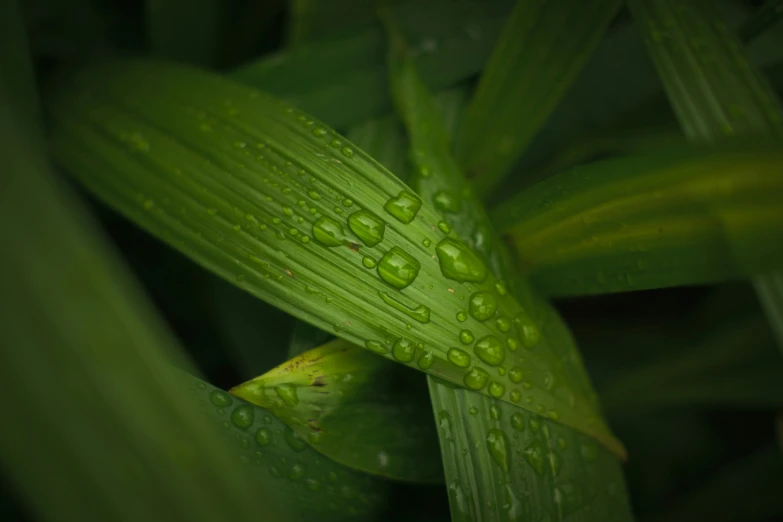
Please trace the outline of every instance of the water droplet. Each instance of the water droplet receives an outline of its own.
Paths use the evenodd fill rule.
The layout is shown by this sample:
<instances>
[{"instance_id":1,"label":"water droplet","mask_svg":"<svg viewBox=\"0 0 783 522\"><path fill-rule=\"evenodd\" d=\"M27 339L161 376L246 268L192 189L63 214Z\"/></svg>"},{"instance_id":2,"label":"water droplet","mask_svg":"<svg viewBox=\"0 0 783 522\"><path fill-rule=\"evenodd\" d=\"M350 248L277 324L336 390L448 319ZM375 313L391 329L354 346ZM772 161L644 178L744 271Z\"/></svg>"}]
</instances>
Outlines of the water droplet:
<instances>
[{"instance_id":1,"label":"water droplet","mask_svg":"<svg viewBox=\"0 0 783 522\"><path fill-rule=\"evenodd\" d=\"M326 129L318 127L319 128L315 128L312 132L313 135L317 137L324 137L329 133Z\"/></svg>"},{"instance_id":2,"label":"water droplet","mask_svg":"<svg viewBox=\"0 0 783 522\"><path fill-rule=\"evenodd\" d=\"M401 338L396 341L392 349L392 356L397 360L404 363L412 362L415 357L415 345L407 339Z\"/></svg>"},{"instance_id":3,"label":"water droplet","mask_svg":"<svg viewBox=\"0 0 783 522\"><path fill-rule=\"evenodd\" d=\"M308 490L315 492L320 490L321 488L321 484L317 479L313 478L307 478L304 483Z\"/></svg>"},{"instance_id":4,"label":"water droplet","mask_svg":"<svg viewBox=\"0 0 783 522\"><path fill-rule=\"evenodd\" d=\"M242 429L247 429L251 427L254 421L254 416L255 412L253 407L247 404L243 404L234 409L231 414L231 420L234 425Z\"/></svg>"},{"instance_id":5,"label":"water droplet","mask_svg":"<svg viewBox=\"0 0 783 522\"><path fill-rule=\"evenodd\" d=\"M524 458L527 462L539 476L543 475L546 469L546 450L539 441L532 441L523 451Z\"/></svg>"},{"instance_id":6,"label":"water droplet","mask_svg":"<svg viewBox=\"0 0 783 522\"><path fill-rule=\"evenodd\" d=\"M307 192L309 199L315 200L317 201L321 199L321 198L320 194L316 191L315 190L311 190Z\"/></svg>"},{"instance_id":7,"label":"water droplet","mask_svg":"<svg viewBox=\"0 0 783 522\"><path fill-rule=\"evenodd\" d=\"M499 420L500 418L500 411L498 407L494 404L493 403L490 407L490 417L494 420Z\"/></svg>"},{"instance_id":8,"label":"water droplet","mask_svg":"<svg viewBox=\"0 0 783 522\"><path fill-rule=\"evenodd\" d=\"M558 420L560 416L558 412L552 409L547 411L546 416L551 419L554 420Z\"/></svg>"},{"instance_id":9,"label":"water droplet","mask_svg":"<svg viewBox=\"0 0 783 522\"><path fill-rule=\"evenodd\" d=\"M299 437L300 436L287 426L284 435L285 440L289 447L296 452L301 452L307 448L307 443Z\"/></svg>"},{"instance_id":10,"label":"water droplet","mask_svg":"<svg viewBox=\"0 0 783 522\"><path fill-rule=\"evenodd\" d=\"M515 322L519 330L523 346L527 348L533 348L540 342L541 336L541 331L535 322L525 313L521 313L515 318Z\"/></svg>"},{"instance_id":11,"label":"water droplet","mask_svg":"<svg viewBox=\"0 0 783 522\"><path fill-rule=\"evenodd\" d=\"M471 316L478 321L484 321L492 317L496 313L497 307L497 301L494 295L490 292L482 291L484 292L477 292L471 296L469 303L469 311Z\"/></svg>"},{"instance_id":12,"label":"water droplet","mask_svg":"<svg viewBox=\"0 0 783 522\"><path fill-rule=\"evenodd\" d=\"M365 268L371 269L376 267L377 263L375 259L369 256L364 256L362 260L362 263Z\"/></svg>"},{"instance_id":13,"label":"water droplet","mask_svg":"<svg viewBox=\"0 0 783 522\"><path fill-rule=\"evenodd\" d=\"M447 191L438 191L433 198L433 202L435 207L442 212L458 213L460 209L460 199L452 193Z\"/></svg>"},{"instance_id":14,"label":"water droplet","mask_svg":"<svg viewBox=\"0 0 783 522\"><path fill-rule=\"evenodd\" d=\"M330 142L331 147L336 148L338 148L342 146L342 141L336 138Z\"/></svg>"},{"instance_id":15,"label":"water droplet","mask_svg":"<svg viewBox=\"0 0 783 522\"><path fill-rule=\"evenodd\" d=\"M471 344L474 340L474 338L473 333L468 330L461 330L459 334L459 338L462 343L467 345Z\"/></svg>"},{"instance_id":16,"label":"water droplet","mask_svg":"<svg viewBox=\"0 0 783 522\"><path fill-rule=\"evenodd\" d=\"M431 241L428 239L426 238L422 240L422 243L424 247L428 247L431 246Z\"/></svg>"},{"instance_id":17,"label":"water droplet","mask_svg":"<svg viewBox=\"0 0 783 522\"><path fill-rule=\"evenodd\" d=\"M515 351L518 347L518 343L516 339L510 337L506 339L506 346L510 349L508 350Z\"/></svg>"},{"instance_id":18,"label":"water droplet","mask_svg":"<svg viewBox=\"0 0 783 522\"><path fill-rule=\"evenodd\" d=\"M525 430L524 416L520 413L516 412L511 417L511 424L514 429L521 432Z\"/></svg>"},{"instance_id":19,"label":"water droplet","mask_svg":"<svg viewBox=\"0 0 783 522\"><path fill-rule=\"evenodd\" d=\"M483 369L478 367L474 367L464 376L463 382L466 387L473 390L479 390L485 387L489 379L489 374Z\"/></svg>"},{"instance_id":20,"label":"water droplet","mask_svg":"<svg viewBox=\"0 0 783 522\"><path fill-rule=\"evenodd\" d=\"M376 341L371 340L366 342L365 345L370 350L379 354L386 354L389 352L389 348L383 343Z\"/></svg>"},{"instance_id":21,"label":"water droplet","mask_svg":"<svg viewBox=\"0 0 783 522\"><path fill-rule=\"evenodd\" d=\"M440 230L444 233L448 234L451 231L451 227L447 222L443 221L439 221L437 225L439 229Z\"/></svg>"},{"instance_id":22,"label":"water droplet","mask_svg":"<svg viewBox=\"0 0 783 522\"><path fill-rule=\"evenodd\" d=\"M424 370L429 369L433 365L435 358L433 352L427 351L418 359L417 363L420 368Z\"/></svg>"},{"instance_id":23,"label":"water droplet","mask_svg":"<svg viewBox=\"0 0 783 522\"><path fill-rule=\"evenodd\" d=\"M346 146L341 149L342 154L346 157L351 159L354 155L354 150L350 147Z\"/></svg>"},{"instance_id":24,"label":"water droplet","mask_svg":"<svg viewBox=\"0 0 783 522\"><path fill-rule=\"evenodd\" d=\"M415 308L411 308L400 302L386 292L379 292L380 296L385 303L402 312L419 322L425 324L430 322L430 309L424 305L420 305Z\"/></svg>"},{"instance_id":25,"label":"water droplet","mask_svg":"<svg viewBox=\"0 0 783 522\"><path fill-rule=\"evenodd\" d=\"M335 220L326 216L322 216L315 221L312 228L312 235L316 241L327 247L334 247L343 245L344 235L343 226Z\"/></svg>"},{"instance_id":26,"label":"water droplet","mask_svg":"<svg viewBox=\"0 0 783 522\"><path fill-rule=\"evenodd\" d=\"M515 389L510 392L510 398L512 402L517 403L521 400L521 392Z\"/></svg>"},{"instance_id":27,"label":"water droplet","mask_svg":"<svg viewBox=\"0 0 783 522\"><path fill-rule=\"evenodd\" d=\"M283 209L282 209L284 214L288 217L292 217L294 214L292 207L284 206Z\"/></svg>"},{"instance_id":28,"label":"water droplet","mask_svg":"<svg viewBox=\"0 0 783 522\"><path fill-rule=\"evenodd\" d=\"M489 386L488 390L490 395L493 397L498 398L502 397L505 391L505 389L503 385L497 382L493 381Z\"/></svg>"},{"instance_id":29,"label":"water droplet","mask_svg":"<svg viewBox=\"0 0 783 522\"><path fill-rule=\"evenodd\" d=\"M484 362L493 366L499 366L505 361L505 349L502 343L496 336L488 335L477 342L474 348L474 353Z\"/></svg>"},{"instance_id":30,"label":"water droplet","mask_svg":"<svg viewBox=\"0 0 783 522\"><path fill-rule=\"evenodd\" d=\"M422 203L420 199L405 191L401 191L397 196L389 199L384 206L385 210L403 224L410 224L414 219L420 208Z\"/></svg>"},{"instance_id":31,"label":"water droplet","mask_svg":"<svg viewBox=\"0 0 783 522\"><path fill-rule=\"evenodd\" d=\"M509 469L509 464L510 458L508 450L509 442L507 436L503 431L496 429L492 429L488 431L486 440L488 450L493 460L503 471L507 473Z\"/></svg>"},{"instance_id":32,"label":"water droplet","mask_svg":"<svg viewBox=\"0 0 783 522\"><path fill-rule=\"evenodd\" d=\"M535 431L539 430L541 426L540 421L536 418L531 418L529 422L529 427L530 425L531 430Z\"/></svg>"},{"instance_id":33,"label":"water droplet","mask_svg":"<svg viewBox=\"0 0 783 522\"><path fill-rule=\"evenodd\" d=\"M508 318L502 317L498 317L496 320L496 325L498 329L502 332L508 332L511 328L511 322Z\"/></svg>"},{"instance_id":34,"label":"water droplet","mask_svg":"<svg viewBox=\"0 0 783 522\"><path fill-rule=\"evenodd\" d=\"M196 384L196 387L200 390L205 390L206 388L206 384L202 382L200 382Z\"/></svg>"},{"instance_id":35,"label":"water droplet","mask_svg":"<svg viewBox=\"0 0 783 522\"><path fill-rule=\"evenodd\" d=\"M485 280L487 276L487 267L480 257L465 244L452 238L445 238L436 245L436 251L439 261L441 272L446 278L460 282L481 282Z\"/></svg>"},{"instance_id":36,"label":"water droplet","mask_svg":"<svg viewBox=\"0 0 783 522\"><path fill-rule=\"evenodd\" d=\"M342 204L347 207L351 207L354 204L352 200L348 198L344 198L346 199L343 199Z\"/></svg>"},{"instance_id":37,"label":"water droplet","mask_svg":"<svg viewBox=\"0 0 783 522\"><path fill-rule=\"evenodd\" d=\"M408 253L398 247L394 247L382 257L377 269L379 276L385 281L394 287L400 289L404 289L414 281L418 274L420 267L420 263Z\"/></svg>"},{"instance_id":38,"label":"water droplet","mask_svg":"<svg viewBox=\"0 0 783 522\"><path fill-rule=\"evenodd\" d=\"M467 313L463 311L461 311L456 314L456 317L459 322L465 322L467 319Z\"/></svg>"},{"instance_id":39,"label":"water droplet","mask_svg":"<svg viewBox=\"0 0 783 522\"><path fill-rule=\"evenodd\" d=\"M215 390L210 393L210 402L214 405L218 407L225 407L229 406L234 402L230 395L225 392L221 390Z\"/></svg>"},{"instance_id":40,"label":"water droplet","mask_svg":"<svg viewBox=\"0 0 783 522\"><path fill-rule=\"evenodd\" d=\"M288 475L288 479L295 482L302 479L304 477L305 471L304 467L300 464L294 464L289 470Z\"/></svg>"},{"instance_id":41,"label":"water droplet","mask_svg":"<svg viewBox=\"0 0 783 522\"><path fill-rule=\"evenodd\" d=\"M458 348L452 347L447 353L448 360L457 366L463 368L467 367L470 363L471 358L469 354L463 350Z\"/></svg>"},{"instance_id":42,"label":"water droplet","mask_svg":"<svg viewBox=\"0 0 783 522\"><path fill-rule=\"evenodd\" d=\"M270 429L264 428L259 428L256 432L255 439L256 443L262 447L269 445L272 441L272 433Z\"/></svg>"},{"instance_id":43,"label":"water droplet","mask_svg":"<svg viewBox=\"0 0 783 522\"><path fill-rule=\"evenodd\" d=\"M310 242L310 237L306 235L302 235L301 234L300 239L301 242L306 244Z\"/></svg>"},{"instance_id":44,"label":"water droplet","mask_svg":"<svg viewBox=\"0 0 783 522\"><path fill-rule=\"evenodd\" d=\"M354 233L360 239L370 248L378 244L383 240L385 229L385 223L371 213L365 210L361 210L349 215L348 222L349 227Z\"/></svg>"},{"instance_id":45,"label":"water droplet","mask_svg":"<svg viewBox=\"0 0 783 522\"><path fill-rule=\"evenodd\" d=\"M505 284L501 282L497 282L495 285L496 292L501 296L505 296L507 293L507 288Z\"/></svg>"},{"instance_id":46,"label":"water droplet","mask_svg":"<svg viewBox=\"0 0 783 522\"><path fill-rule=\"evenodd\" d=\"M275 387L275 391L278 397L283 400L286 405L290 407L297 405L299 401L296 386L290 383L284 383Z\"/></svg>"},{"instance_id":47,"label":"water droplet","mask_svg":"<svg viewBox=\"0 0 783 522\"><path fill-rule=\"evenodd\" d=\"M473 406L471 406L469 410L469 413L472 415L476 415L478 412L479 411L477 407Z\"/></svg>"}]
</instances>

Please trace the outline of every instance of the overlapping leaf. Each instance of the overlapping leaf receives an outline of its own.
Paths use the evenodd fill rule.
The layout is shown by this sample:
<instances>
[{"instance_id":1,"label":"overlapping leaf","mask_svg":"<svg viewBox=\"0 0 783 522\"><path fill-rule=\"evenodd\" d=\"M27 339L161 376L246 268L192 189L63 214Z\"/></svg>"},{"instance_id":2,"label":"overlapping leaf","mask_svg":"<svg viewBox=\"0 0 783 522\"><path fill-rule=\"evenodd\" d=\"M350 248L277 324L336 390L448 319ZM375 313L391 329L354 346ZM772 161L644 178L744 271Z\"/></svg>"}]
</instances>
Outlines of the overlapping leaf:
<instances>
[{"instance_id":1,"label":"overlapping leaf","mask_svg":"<svg viewBox=\"0 0 783 522\"><path fill-rule=\"evenodd\" d=\"M164 63L130 61L99 66L83 71L51 105L54 124L52 146L58 160L94 193L134 221L206 267L252 293L298 317L396 361L503 400L524 396L522 405L588 433L619 454L623 450L602 421L588 389L563 375L563 358L579 361L574 350L555 354L547 341L541 342L539 321L510 296L507 289L426 203L370 157L312 118L255 90L197 70ZM509 379L513 369L526 373L519 383ZM460 340L462 330L470 333L472 347Z\"/></svg>"}]
</instances>

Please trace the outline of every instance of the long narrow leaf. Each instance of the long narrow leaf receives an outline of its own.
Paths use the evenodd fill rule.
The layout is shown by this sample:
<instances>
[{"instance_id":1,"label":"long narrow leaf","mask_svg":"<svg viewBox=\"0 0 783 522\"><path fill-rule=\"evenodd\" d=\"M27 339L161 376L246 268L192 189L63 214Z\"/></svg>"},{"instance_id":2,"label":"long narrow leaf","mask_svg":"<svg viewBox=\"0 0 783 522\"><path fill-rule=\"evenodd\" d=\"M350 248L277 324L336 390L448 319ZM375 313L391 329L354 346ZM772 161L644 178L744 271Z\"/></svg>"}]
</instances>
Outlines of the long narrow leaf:
<instances>
[{"instance_id":1,"label":"long narrow leaf","mask_svg":"<svg viewBox=\"0 0 783 522\"><path fill-rule=\"evenodd\" d=\"M511 396L524 396L523 407L542 412L591 435L620 455L623 449L600 418L589 389L551 386L571 381L563 376L562 356L579 361L576 353L556 354L539 333L541 328L487 268L484 262L441 223L442 218L395 177L360 150L307 115L257 91L196 69L162 63L123 62L85 69L51 104L54 122L53 149L59 161L93 192L137 223L214 272L281 309L388 358L511 403ZM527 386L509 379L508 371L517 366L528 370ZM459 331L468 330L476 341L474 348L459 344Z\"/></svg>"},{"instance_id":2,"label":"long narrow leaf","mask_svg":"<svg viewBox=\"0 0 783 522\"><path fill-rule=\"evenodd\" d=\"M691 2L686 6L665 0L632 0L629 4L637 21L646 28L646 43L664 83L667 93L687 138L697 142L715 142L727 137L765 134L779 138L783 137L783 106L766 79L751 63L744 53L739 42L724 25L713 5L702 1ZM753 282L783 351L783 272L760 275ZM773 221L767 225L772 228L780 224ZM778 3L777 8L783 8L783 3Z\"/></svg>"},{"instance_id":3,"label":"long narrow leaf","mask_svg":"<svg viewBox=\"0 0 783 522\"><path fill-rule=\"evenodd\" d=\"M568 87L586 63L621 5L621 0L610 0L542 2L538 0L519 0L505 26L473 98L467 108L459 133L456 146L460 162L481 198L488 196L525 150L532 138L545 122Z\"/></svg>"},{"instance_id":4,"label":"long narrow leaf","mask_svg":"<svg viewBox=\"0 0 783 522\"><path fill-rule=\"evenodd\" d=\"M452 385L430 375L429 384L433 408L438 426L453 521L493 520L604 520L609 513L621 520L630 518L619 464L607 451L590 445L590 457L587 461L579 454L586 446L567 442L578 433L538 413L523 413L520 408ZM495 273L501 275L511 273L507 256L489 224L482 204L467 184L449 151L449 130L463 101L459 93L439 98L439 108L419 79L405 43L391 21L387 19L391 42L390 67L394 99L411 137L411 159L416 168L413 184L419 195L441 207L450 226L475 249L489 259ZM523 281L512 278L512 287L538 311L547 327L544 336L553 346L575 350L561 320L545 304L533 296ZM568 385L586 382L586 376L572 360ZM592 487L599 482L612 485L606 489ZM518 373L513 379L524 379Z\"/></svg>"},{"instance_id":5,"label":"long narrow leaf","mask_svg":"<svg viewBox=\"0 0 783 522\"><path fill-rule=\"evenodd\" d=\"M675 149L665 152L610 160L572 169L548 179L500 206L492 213L493 221L508 235L521 264L532 276L541 289L550 295L581 295L713 282L734 279L780 267L783 259L783 210L779 204L783 194L783 182L778 174L783 163L783 153L776 144L742 143L733 146Z\"/></svg>"},{"instance_id":6,"label":"long narrow leaf","mask_svg":"<svg viewBox=\"0 0 783 522\"><path fill-rule=\"evenodd\" d=\"M392 109L387 73L384 63L384 43L382 29L378 23L349 36L305 46L295 51L287 51L242 67L231 73L235 79L284 98L302 110L320 118L334 128L343 129L387 113ZM426 71L425 80L430 87L438 89L449 87L479 72L490 55L495 39L502 29L504 20L513 7L513 0L489 0L485 2L436 0L425 2L410 2L392 9L393 16L399 21L406 37L417 43L417 65ZM431 24L430 20L438 20L438 24Z\"/></svg>"},{"instance_id":7,"label":"long narrow leaf","mask_svg":"<svg viewBox=\"0 0 783 522\"><path fill-rule=\"evenodd\" d=\"M746 21L740 27L737 32L738 38L745 43L749 43L777 24L783 16L783 0L766 0L764 4Z\"/></svg>"},{"instance_id":8,"label":"long narrow leaf","mask_svg":"<svg viewBox=\"0 0 783 522\"><path fill-rule=\"evenodd\" d=\"M429 410L422 400L427 392L421 375L394 364L351 343L338 339L296 357L267 373L232 389L232 394L271 410L295 431L302 441L307 441L323 454L352 468L400 480L427 482L437 482L442 476L441 464L437 456L437 444Z\"/></svg>"},{"instance_id":9,"label":"long narrow leaf","mask_svg":"<svg viewBox=\"0 0 783 522\"><path fill-rule=\"evenodd\" d=\"M146 0L147 37L153 56L191 63L195 65L208 66L215 66L220 52L222 23L225 17L226 2L219 0Z\"/></svg>"}]
</instances>

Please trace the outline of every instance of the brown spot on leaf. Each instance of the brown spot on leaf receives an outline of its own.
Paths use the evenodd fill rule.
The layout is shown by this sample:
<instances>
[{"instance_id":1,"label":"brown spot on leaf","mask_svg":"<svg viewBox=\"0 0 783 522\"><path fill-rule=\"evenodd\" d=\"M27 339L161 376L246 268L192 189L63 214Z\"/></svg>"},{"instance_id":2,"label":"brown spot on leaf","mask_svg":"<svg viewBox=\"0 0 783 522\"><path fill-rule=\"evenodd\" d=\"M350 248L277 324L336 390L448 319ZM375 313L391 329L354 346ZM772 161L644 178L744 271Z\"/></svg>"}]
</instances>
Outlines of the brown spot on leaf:
<instances>
[{"instance_id":1,"label":"brown spot on leaf","mask_svg":"<svg viewBox=\"0 0 783 522\"><path fill-rule=\"evenodd\" d=\"M356 252L359 252L360 246L360 244L353 242L349 242L348 245L349 249Z\"/></svg>"}]
</instances>

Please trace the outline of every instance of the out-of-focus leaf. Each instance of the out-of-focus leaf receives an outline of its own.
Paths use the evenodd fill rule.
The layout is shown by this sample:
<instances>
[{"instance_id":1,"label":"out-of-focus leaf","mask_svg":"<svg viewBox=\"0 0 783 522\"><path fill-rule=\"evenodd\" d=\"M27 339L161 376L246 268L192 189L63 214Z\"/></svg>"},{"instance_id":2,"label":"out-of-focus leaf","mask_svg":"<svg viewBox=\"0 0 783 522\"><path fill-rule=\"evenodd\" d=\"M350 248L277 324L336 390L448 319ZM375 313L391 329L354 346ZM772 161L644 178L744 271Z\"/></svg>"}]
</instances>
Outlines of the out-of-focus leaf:
<instances>
[{"instance_id":1,"label":"out-of-focus leaf","mask_svg":"<svg viewBox=\"0 0 783 522\"><path fill-rule=\"evenodd\" d=\"M777 24L783 16L783 0L767 0L752 16L741 25L736 34L740 40L747 43L755 39L767 30Z\"/></svg>"},{"instance_id":2,"label":"out-of-focus leaf","mask_svg":"<svg viewBox=\"0 0 783 522\"><path fill-rule=\"evenodd\" d=\"M232 448L236 460L270 498L278 498L290 504L291 509L301 520L372 520L371 515L385 503L388 486L384 481L350 469L320 454L303 441L271 412L224 392L188 375L179 374L179 381L192 393L189 399L196 402L203 413L223 436L224 443ZM263 503L258 509L263 510Z\"/></svg>"},{"instance_id":3,"label":"out-of-focus leaf","mask_svg":"<svg viewBox=\"0 0 783 522\"><path fill-rule=\"evenodd\" d=\"M783 462L778 448L768 448L720 469L713 479L683 501L679 506L660 515L649 519L650 522L691 522L695 520L709 520L713 522L731 522L739 520L750 522L773 520L783 514L783 497L779 494L783 486Z\"/></svg>"},{"instance_id":4,"label":"out-of-focus leaf","mask_svg":"<svg viewBox=\"0 0 783 522\"><path fill-rule=\"evenodd\" d=\"M325 331L310 325L303 321L296 321L289 340L288 359L296 357L316 347L326 343L331 336Z\"/></svg>"},{"instance_id":5,"label":"out-of-focus leaf","mask_svg":"<svg viewBox=\"0 0 783 522\"><path fill-rule=\"evenodd\" d=\"M304 111L313 114L335 128L342 129L388 113L392 107L384 58L384 43L382 29L379 24L373 24L354 34L337 39L307 45L294 51L286 51L236 69L231 75L236 79L282 97ZM391 14L399 23L406 38L415 43L417 53L416 64L425 72L424 79L430 88L441 89L454 85L480 71L491 52L495 39L500 32L505 18L513 7L513 0L489 0L478 3L467 0L435 0L426 2L411 2L391 8Z\"/></svg>"},{"instance_id":6,"label":"out-of-focus leaf","mask_svg":"<svg viewBox=\"0 0 783 522\"><path fill-rule=\"evenodd\" d=\"M462 121L456 144L458 158L480 197L487 197L518 159L588 60L621 5L622 0L609 0L541 2L537 0L519 0L505 26Z\"/></svg>"},{"instance_id":7,"label":"out-of-focus leaf","mask_svg":"<svg viewBox=\"0 0 783 522\"><path fill-rule=\"evenodd\" d=\"M289 48L296 48L306 44L327 40L331 38L343 36L352 30L375 23L375 15L374 11L375 3L363 0L290 0L288 3L290 8L288 26L287 43Z\"/></svg>"},{"instance_id":8,"label":"out-of-focus leaf","mask_svg":"<svg viewBox=\"0 0 783 522\"><path fill-rule=\"evenodd\" d=\"M154 56L203 66L215 66L221 51L221 38L226 17L226 8L230 3L225 0L146 0L146 26L149 48Z\"/></svg>"},{"instance_id":9,"label":"out-of-focus leaf","mask_svg":"<svg viewBox=\"0 0 783 522\"><path fill-rule=\"evenodd\" d=\"M487 268L485 263L441 223L442 217L366 154L307 115L257 91L214 75L174 64L134 61L102 65L83 71L52 103L53 149L59 161L99 197L150 232L224 278L289 313L398 362L507 401L512 393L526 396L521 406L542 412L595 437L620 455L623 449L601 419L587 382L565 377L564 356L579 365L578 356L570 346L561 354L540 334L540 326ZM528 369L527 386L511 381L507 371L517 366ZM468 330L476 341L472 354L458 344L460 330ZM579 388L551 387L551 382L566 382ZM485 299L493 321L481 312ZM523 357L522 345L536 354Z\"/></svg>"},{"instance_id":10,"label":"out-of-focus leaf","mask_svg":"<svg viewBox=\"0 0 783 522\"><path fill-rule=\"evenodd\" d=\"M641 408L704 405L730 405L757 408L783 407L783 361L776 349L775 341L762 316L756 315L745 318L734 317L725 324L714 327L712 332L695 346L682 346L676 352L644 362L636 368L630 368L604 386L600 393L602 403L609 410L637 410Z\"/></svg>"},{"instance_id":11,"label":"out-of-focus leaf","mask_svg":"<svg viewBox=\"0 0 783 522\"><path fill-rule=\"evenodd\" d=\"M393 114L370 120L364 123L355 125L347 132L346 137L364 151L373 150L372 157L401 180L407 183L410 167L406 154L399 152L407 150L408 140L401 123L396 115Z\"/></svg>"},{"instance_id":12,"label":"out-of-focus leaf","mask_svg":"<svg viewBox=\"0 0 783 522\"><path fill-rule=\"evenodd\" d=\"M580 295L722 281L763 272L780 266L783 259L783 208L778 204L783 196L783 181L779 175L783 159L781 147L763 141L759 143L741 143L716 149L712 147L686 147L644 155L614 159L574 168L544 181L504 203L492 213L493 220L510 240L522 266L544 292L550 295Z\"/></svg>"},{"instance_id":13,"label":"out-of-focus leaf","mask_svg":"<svg viewBox=\"0 0 783 522\"><path fill-rule=\"evenodd\" d=\"M741 43L725 26L714 6L702 0L681 4L667 0L634 0L628 3L638 23L643 26L648 49L656 65L681 126L689 139L698 142L716 142L733 136L766 135L783 138L783 106L763 74L755 68L743 51ZM769 320L778 336L779 345L783 351L783 272L760 275L753 282ZM773 228L781 224L772 220L767 226ZM783 2L778 2L778 8L783 9Z\"/></svg>"},{"instance_id":14,"label":"out-of-focus leaf","mask_svg":"<svg viewBox=\"0 0 783 522\"><path fill-rule=\"evenodd\" d=\"M521 408L449 384L431 375L428 379L433 409L437 421L453 521L498 520L606 520L610 515L618 520L631 519L619 464L610 453L585 439L574 430L538 413L523 413ZM553 346L576 353L572 340L559 317L527 288L526 283L510 276L508 260L490 226L482 204L463 177L449 151L450 135L465 99L457 92L433 100L419 79L403 39L387 19L391 41L390 72L395 102L411 137L411 156L415 169L413 186L422 198L442 207L448 223L477 251L489 259L495 273L511 280L514 291L520 294L545 327L543 335ZM569 361L569 382L552 385L578 386L588 380L576 359ZM511 380L524 380L524 372L515 372ZM511 393L513 402L521 400L521 395ZM471 341L461 335L461 343ZM594 487L599 482L607 487Z\"/></svg>"},{"instance_id":15,"label":"out-of-focus leaf","mask_svg":"<svg viewBox=\"0 0 783 522\"><path fill-rule=\"evenodd\" d=\"M40 117L40 111L35 80L28 50L27 37L18 0L3 0L0 4L0 92L4 93L6 97L2 102L10 105L12 100L17 114L17 118L25 124L37 124Z\"/></svg>"},{"instance_id":16,"label":"out-of-focus leaf","mask_svg":"<svg viewBox=\"0 0 783 522\"><path fill-rule=\"evenodd\" d=\"M269 409L293 429L301 445L306 441L323 454L349 467L395 479L422 482L438 481L443 475L438 455L436 437L429 408L423 399L427 392L421 375L397 365L346 341L338 339L294 358L265 374L232 389L232 394Z\"/></svg>"}]
</instances>

